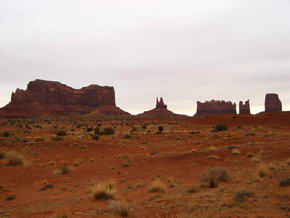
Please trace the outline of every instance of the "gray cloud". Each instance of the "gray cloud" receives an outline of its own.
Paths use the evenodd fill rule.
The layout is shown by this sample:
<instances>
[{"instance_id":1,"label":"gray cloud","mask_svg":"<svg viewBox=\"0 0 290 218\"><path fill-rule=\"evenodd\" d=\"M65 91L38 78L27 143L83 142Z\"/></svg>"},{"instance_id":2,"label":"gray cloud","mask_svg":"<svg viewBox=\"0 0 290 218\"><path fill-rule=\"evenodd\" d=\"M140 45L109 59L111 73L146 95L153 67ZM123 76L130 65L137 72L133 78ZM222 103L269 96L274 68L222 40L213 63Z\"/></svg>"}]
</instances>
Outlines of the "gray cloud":
<instances>
[{"instance_id":1,"label":"gray cloud","mask_svg":"<svg viewBox=\"0 0 290 218\"><path fill-rule=\"evenodd\" d=\"M286 109L290 109L289 94L290 60L290 2L286 0L275 1L271 0L222 0L218 1L210 0L197 1L185 0L150 0L146 1L136 0L100 0L94 1L84 0L64 1L50 0L45 1L31 0L0 0L0 105L8 103L11 91L19 87L24 89L28 81L38 78L60 81L76 88L93 83L104 85L113 85L116 90L118 105L132 113L139 113L153 106L156 96L163 96L170 109L178 113L194 114L196 105L195 101L200 100L221 99L237 101L250 98L255 112L262 110L265 92L275 92L279 93Z\"/></svg>"}]
</instances>

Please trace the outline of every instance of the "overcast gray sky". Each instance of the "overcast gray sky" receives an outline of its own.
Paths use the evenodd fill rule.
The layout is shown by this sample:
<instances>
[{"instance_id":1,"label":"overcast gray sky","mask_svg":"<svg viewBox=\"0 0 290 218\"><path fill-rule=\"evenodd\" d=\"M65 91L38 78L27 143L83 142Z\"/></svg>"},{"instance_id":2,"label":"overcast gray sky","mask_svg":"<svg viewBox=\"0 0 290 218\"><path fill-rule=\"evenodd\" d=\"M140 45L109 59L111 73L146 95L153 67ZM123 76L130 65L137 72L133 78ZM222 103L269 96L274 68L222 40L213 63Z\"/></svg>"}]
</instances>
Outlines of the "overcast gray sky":
<instances>
[{"instance_id":1,"label":"overcast gray sky","mask_svg":"<svg viewBox=\"0 0 290 218\"><path fill-rule=\"evenodd\" d=\"M13 0L0 0L0 107L9 103L11 92L18 88L25 88L28 82L37 78L58 81L77 89L90 84L109 85L115 87L117 105L129 112L135 114L153 108L156 96L163 96L171 111L192 115L196 112L196 101L219 99L237 101L250 99L253 112L263 111L265 93L272 92L278 93L283 103L283 110L290 110L290 0L145 0Z\"/></svg>"}]
</instances>

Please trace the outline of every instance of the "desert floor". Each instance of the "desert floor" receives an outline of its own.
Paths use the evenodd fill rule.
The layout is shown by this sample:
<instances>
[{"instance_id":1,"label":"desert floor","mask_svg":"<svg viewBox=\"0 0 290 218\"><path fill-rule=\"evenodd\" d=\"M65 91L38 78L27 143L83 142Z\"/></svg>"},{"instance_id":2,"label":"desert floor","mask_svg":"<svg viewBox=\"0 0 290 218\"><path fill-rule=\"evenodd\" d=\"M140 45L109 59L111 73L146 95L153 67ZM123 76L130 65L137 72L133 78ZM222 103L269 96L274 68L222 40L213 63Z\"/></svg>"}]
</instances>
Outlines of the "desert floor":
<instances>
[{"instance_id":1,"label":"desert floor","mask_svg":"<svg viewBox=\"0 0 290 218\"><path fill-rule=\"evenodd\" d=\"M140 118L109 120L84 120L80 119L64 120L0 120L0 217L108 217L120 217L122 206L130 217L142 218L173 217L179 218L206 217L290 217L290 113L267 114L251 116L215 116L195 118L165 119L152 119ZM209 187L210 183L205 179L211 167L220 167L229 174L229 179L215 183L215 187ZM111 195L106 199L95 199L94 195L100 183L104 184ZM114 134L92 137L97 126L101 130L107 127L114 128ZM214 131L217 124L223 124L229 129L222 131Z\"/></svg>"}]
</instances>

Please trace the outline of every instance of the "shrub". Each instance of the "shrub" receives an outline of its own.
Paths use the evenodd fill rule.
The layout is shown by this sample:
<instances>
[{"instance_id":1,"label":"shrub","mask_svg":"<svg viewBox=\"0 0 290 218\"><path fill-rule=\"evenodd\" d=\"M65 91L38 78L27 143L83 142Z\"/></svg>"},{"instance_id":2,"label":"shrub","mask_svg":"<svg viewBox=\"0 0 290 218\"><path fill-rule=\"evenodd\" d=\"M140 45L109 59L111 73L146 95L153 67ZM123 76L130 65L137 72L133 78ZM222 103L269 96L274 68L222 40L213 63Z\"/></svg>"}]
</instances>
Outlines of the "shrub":
<instances>
[{"instance_id":1,"label":"shrub","mask_svg":"<svg viewBox=\"0 0 290 218\"><path fill-rule=\"evenodd\" d=\"M122 137L125 139L130 139L131 137L131 135L130 134L126 134Z\"/></svg>"},{"instance_id":2,"label":"shrub","mask_svg":"<svg viewBox=\"0 0 290 218\"><path fill-rule=\"evenodd\" d=\"M66 165L64 165L64 166L54 171L54 175L64 175L70 173L73 169L70 167Z\"/></svg>"},{"instance_id":3,"label":"shrub","mask_svg":"<svg viewBox=\"0 0 290 218\"><path fill-rule=\"evenodd\" d=\"M25 162L25 159L23 155L16 151L9 151L4 154L4 157L7 161L7 165L14 166L23 166Z\"/></svg>"},{"instance_id":4,"label":"shrub","mask_svg":"<svg viewBox=\"0 0 290 218\"><path fill-rule=\"evenodd\" d=\"M241 151L238 149L233 149L232 152L232 154L237 155L241 154Z\"/></svg>"},{"instance_id":5,"label":"shrub","mask_svg":"<svg viewBox=\"0 0 290 218\"><path fill-rule=\"evenodd\" d=\"M94 130L95 135L99 135L100 133L100 128L99 127L95 127Z\"/></svg>"},{"instance_id":6,"label":"shrub","mask_svg":"<svg viewBox=\"0 0 290 218\"><path fill-rule=\"evenodd\" d=\"M204 171L202 180L207 183L208 183L209 187L213 188L218 186L218 183L221 182L225 182L229 180L230 178L229 172L228 169L221 167L210 167L212 168L208 168Z\"/></svg>"},{"instance_id":7,"label":"shrub","mask_svg":"<svg viewBox=\"0 0 290 218\"><path fill-rule=\"evenodd\" d=\"M228 129L227 125L223 124L217 124L215 127L215 131L224 131L228 130Z\"/></svg>"},{"instance_id":8,"label":"shrub","mask_svg":"<svg viewBox=\"0 0 290 218\"><path fill-rule=\"evenodd\" d=\"M258 167L258 173L261 178L264 177L266 177L268 175L269 171L268 167L264 164L260 164Z\"/></svg>"},{"instance_id":9,"label":"shrub","mask_svg":"<svg viewBox=\"0 0 290 218\"><path fill-rule=\"evenodd\" d=\"M290 186L290 177L282 179L279 183L280 186L283 187Z\"/></svg>"},{"instance_id":10,"label":"shrub","mask_svg":"<svg viewBox=\"0 0 290 218\"><path fill-rule=\"evenodd\" d=\"M114 128L110 127L107 127L105 128L101 131L100 131L99 135L113 135L115 132Z\"/></svg>"},{"instance_id":11,"label":"shrub","mask_svg":"<svg viewBox=\"0 0 290 218\"><path fill-rule=\"evenodd\" d=\"M159 126L158 129L159 133L162 133L164 129L164 127L163 126Z\"/></svg>"},{"instance_id":12,"label":"shrub","mask_svg":"<svg viewBox=\"0 0 290 218\"><path fill-rule=\"evenodd\" d=\"M98 140L99 138L99 136L95 134L96 135L92 135L91 138L95 140Z\"/></svg>"},{"instance_id":13,"label":"shrub","mask_svg":"<svg viewBox=\"0 0 290 218\"><path fill-rule=\"evenodd\" d=\"M129 214L130 209L131 209L129 204L124 201L118 201L116 202L114 201L110 203L109 208L111 210L115 213L122 217L126 217L130 215Z\"/></svg>"},{"instance_id":14,"label":"shrub","mask_svg":"<svg viewBox=\"0 0 290 218\"><path fill-rule=\"evenodd\" d=\"M62 141L64 139L60 136L56 136L51 139L54 141Z\"/></svg>"},{"instance_id":15,"label":"shrub","mask_svg":"<svg viewBox=\"0 0 290 218\"><path fill-rule=\"evenodd\" d=\"M67 132L63 130L58 130L57 132L56 130L56 135L59 136L66 136L67 134Z\"/></svg>"},{"instance_id":16,"label":"shrub","mask_svg":"<svg viewBox=\"0 0 290 218\"><path fill-rule=\"evenodd\" d=\"M12 136L12 132L11 132L6 131L2 133L2 136L5 137L11 137Z\"/></svg>"},{"instance_id":17,"label":"shrub","mask_svg":"<svg viewBox=\"0 0 290 218\"><path fill-rule=\"evenodd\" d=\"M93 195L94 199L99 200L104 200L113 199L116 192L112 183L99 182L93 189Z\"/></svg>"},{"instance_id":18,"label":"shrub","mask_svg":"<svg viewBox=\"0 0 290 218\"><path fill-rule=\"evenodd\" d=\"M165 192L166 188L165 182L164 184L161 180L155 180L153 181L152 182L149 188L149 192L153 193L158 192Z\"/></svg>"},{"instance_id":19,"label":"shrub","mask_svg":"<svg viewBox=\"0 0 290 218\"><path fill-rule=\"evenodd\" d=\"M237 201L242 202L246 201L248 198L253 196L254 194L255 193L248 191L242 190L237 192L236 191L234 199Z\"/></svg>"}]
</instances>

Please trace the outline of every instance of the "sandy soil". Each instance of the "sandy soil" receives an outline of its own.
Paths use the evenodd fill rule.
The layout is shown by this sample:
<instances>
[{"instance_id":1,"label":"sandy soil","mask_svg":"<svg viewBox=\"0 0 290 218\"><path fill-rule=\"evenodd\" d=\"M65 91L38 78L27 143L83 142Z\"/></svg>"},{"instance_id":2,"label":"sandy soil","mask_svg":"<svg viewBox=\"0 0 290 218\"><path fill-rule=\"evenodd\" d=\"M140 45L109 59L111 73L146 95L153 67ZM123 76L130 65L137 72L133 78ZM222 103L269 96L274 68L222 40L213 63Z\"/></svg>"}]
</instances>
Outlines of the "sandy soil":
<instances>
[{"instance_id":1,"label":"sandy soil","mask_svg":"<svg viewBox=\"0 0 290 218\"><path fill-rule=\"evenodd\" d=\"M9 132L13 134L8 137L0 136L0 217L120 217L112 207L112 202L125 201L129 208L129 217L143 218L172 217L180 218L203 217L290 217L290 186L283 187L278 184L281 180L290 177L290 113L280 113L251 116L215 116L196 118L164 119L148 119L96 120L1 120L0 133ZM211 189L203 179L203 175L209 167L224 167L229 171L230 179L226 182L219 182L217 187ZM114 183L115 192L112 200L97 200L93 198L93 187L100 182ZM25 156L24 166L10 166L5 155L9 151L17 151ZM93 130L98 125L100 129L112 126L115 130L114 135L100 136L98 140L92 138ZM149 192L151 181L160 180L163 184L161 192ZM242 200L235 198L241 190L252 194ZM216 124L224 124L229 128L225 131L213 131ZM62 175L55 172L63 166L69 166L69 173ZM68 136L56 137L57 130L65 130ZM158 126L164 127L163 133L158 133Z\"/></svg>"}]
</instances>

